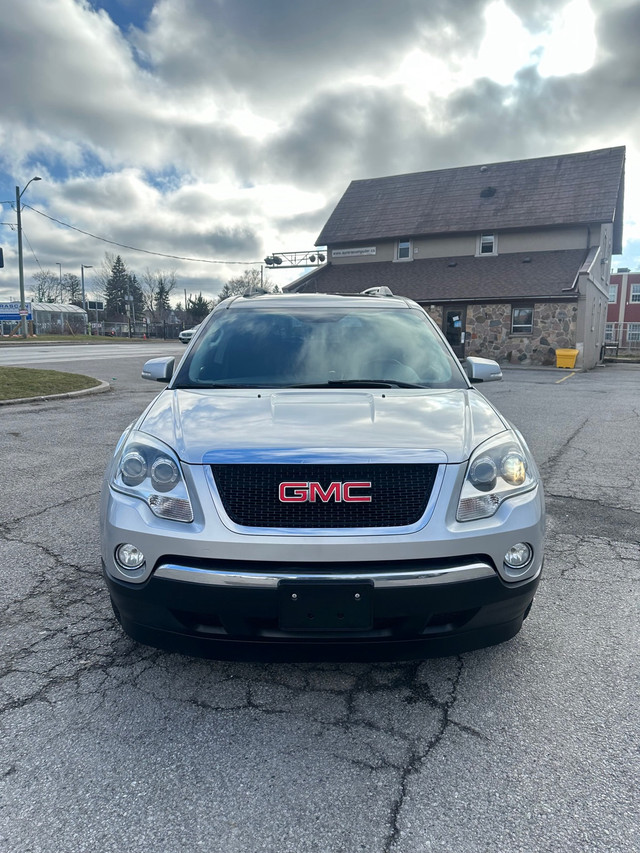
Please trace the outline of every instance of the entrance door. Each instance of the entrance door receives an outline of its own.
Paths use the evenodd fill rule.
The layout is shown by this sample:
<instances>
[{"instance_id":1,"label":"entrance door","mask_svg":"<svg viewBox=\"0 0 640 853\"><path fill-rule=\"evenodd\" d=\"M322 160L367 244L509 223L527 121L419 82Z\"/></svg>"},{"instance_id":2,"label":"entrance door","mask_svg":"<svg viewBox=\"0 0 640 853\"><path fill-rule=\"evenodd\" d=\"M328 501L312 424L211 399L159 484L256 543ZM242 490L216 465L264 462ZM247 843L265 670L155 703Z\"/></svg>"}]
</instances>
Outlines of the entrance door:
<instances>
[{"instance_id":1,"label":"entrance door","mask_svg":"<svg viewBox=\"0 0 640 853\"><path fill-rule=\"evenodd\" d=\"M443 311L443 331L459 360L464 358L466 327L466 305L460 306L444 306Z\"/></svg>"}]
</instances>

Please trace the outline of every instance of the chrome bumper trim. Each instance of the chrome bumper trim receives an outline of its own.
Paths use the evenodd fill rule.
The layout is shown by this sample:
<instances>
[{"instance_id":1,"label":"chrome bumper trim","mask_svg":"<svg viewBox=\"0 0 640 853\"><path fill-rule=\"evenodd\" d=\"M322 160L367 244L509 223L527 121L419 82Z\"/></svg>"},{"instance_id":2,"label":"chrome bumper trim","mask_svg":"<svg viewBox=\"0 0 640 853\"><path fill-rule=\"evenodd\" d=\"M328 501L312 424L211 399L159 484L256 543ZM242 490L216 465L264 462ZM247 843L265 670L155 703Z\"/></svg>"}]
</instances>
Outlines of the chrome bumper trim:
<instances>
[{"instance_id":1,"label":"chrome bumper trim","mask_svg":"<svg viewBox=\"0 0 640 853\"><path fill-rule=\"evenodd\" d=\"M347 581L372 581L376 589L449 584L498 576L496 572L488 563L478 562L462 566L428 570L381 572L347 572L341 571L334 573L301 573L293 571L265 572L238 572L195 568L172 563L160 564L154 573L154 577L204 585L260 589L275 589L281 580L296 581L330 581L334 582Z\"/></svg>"}]
</instances>

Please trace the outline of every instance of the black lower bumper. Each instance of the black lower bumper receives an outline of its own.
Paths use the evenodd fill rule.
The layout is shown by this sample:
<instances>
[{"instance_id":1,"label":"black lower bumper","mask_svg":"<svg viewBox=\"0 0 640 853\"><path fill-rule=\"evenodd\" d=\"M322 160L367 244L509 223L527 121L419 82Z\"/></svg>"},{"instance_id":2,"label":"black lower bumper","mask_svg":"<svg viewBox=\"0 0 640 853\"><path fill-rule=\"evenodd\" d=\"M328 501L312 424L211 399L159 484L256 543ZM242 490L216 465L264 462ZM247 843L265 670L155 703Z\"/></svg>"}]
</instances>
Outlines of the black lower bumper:
<instances>
[{"instance_id":1,"label":"black lower bumper","mask_svg":"<svg viewBox=\"0 0 640 853\"><path fill-rule=\"evenodd\" d=\"M371 618L363 631L363 620L352 619L347 631L336 630L330 619L319 632L309 624L302 630L291 630L298 624L288 608L283 618L282 591L231 587L213 587L154 577L139 585L116 581L104 572L116 615L126 633L135 640L153 646L191 655L223 660L350 661L390 661L453 655L505 641L517 634L531 606L539 578L520 584L507 585L498 576L450 584L388 589L370 589Z\"/></svg>"}]
</instances>

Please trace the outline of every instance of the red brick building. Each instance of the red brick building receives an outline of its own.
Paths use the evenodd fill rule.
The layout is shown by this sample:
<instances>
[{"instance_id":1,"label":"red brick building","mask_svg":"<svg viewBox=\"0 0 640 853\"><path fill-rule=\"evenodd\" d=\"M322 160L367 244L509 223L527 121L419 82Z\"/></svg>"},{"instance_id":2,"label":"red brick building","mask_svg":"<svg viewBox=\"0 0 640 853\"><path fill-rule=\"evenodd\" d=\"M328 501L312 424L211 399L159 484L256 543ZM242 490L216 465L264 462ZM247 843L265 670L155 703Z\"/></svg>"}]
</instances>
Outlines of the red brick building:
<instances>
[{"instance_id":1,"label":"red brick building","mask_svg":"<svg viewBox=\"0 0 640 853\"><path fill-rule=\"evenodd\" d=\"M610 276L609 287L609 301L606 320L605 339L607 345L612 345L621 350L640 350L640 272L632 272L624 268L620 268Z\"/></svg>"}]
</instances>

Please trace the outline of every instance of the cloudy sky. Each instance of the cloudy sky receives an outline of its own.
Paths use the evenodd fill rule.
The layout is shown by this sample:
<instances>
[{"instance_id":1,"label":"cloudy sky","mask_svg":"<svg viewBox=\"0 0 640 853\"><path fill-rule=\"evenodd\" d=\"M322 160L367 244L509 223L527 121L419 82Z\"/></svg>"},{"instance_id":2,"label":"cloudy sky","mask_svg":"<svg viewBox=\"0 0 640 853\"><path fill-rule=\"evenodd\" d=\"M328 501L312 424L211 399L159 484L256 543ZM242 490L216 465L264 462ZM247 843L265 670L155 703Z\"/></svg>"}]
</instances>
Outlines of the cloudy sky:
<instances>
[{"instance_id":1,"label":"cloudy sky","mask_svg":"<svg viewBox=\"0 0 640 853\"><path fill-rule=\"evenodd\" d=\"M39 268L79 274L80 264L101 265L106 252L120 253L131 271L175 270L180 292L214 295L226 281L274 251L310 250L329 213L352 179L565 153L627 145L624 252L613 264L640 269L640 2L633 0L163 0L4 0L0 31L0 197L5 268L0 271L0 301L18 296L14 190L38 175L22 197L26 295ZM282 285L298 273L284 270L273 276ZM92 270L86 270L87 290L92 290Z\"/></svg>"}]
</instances>

